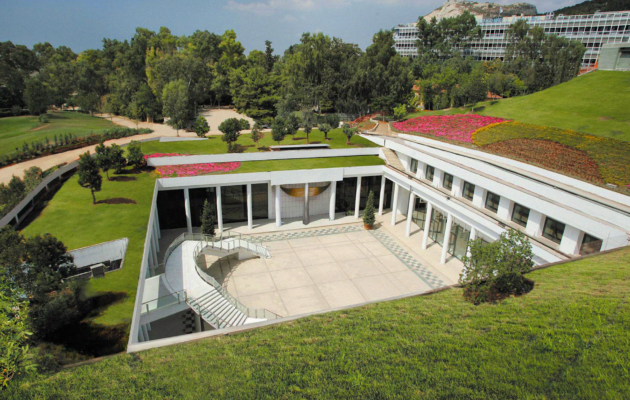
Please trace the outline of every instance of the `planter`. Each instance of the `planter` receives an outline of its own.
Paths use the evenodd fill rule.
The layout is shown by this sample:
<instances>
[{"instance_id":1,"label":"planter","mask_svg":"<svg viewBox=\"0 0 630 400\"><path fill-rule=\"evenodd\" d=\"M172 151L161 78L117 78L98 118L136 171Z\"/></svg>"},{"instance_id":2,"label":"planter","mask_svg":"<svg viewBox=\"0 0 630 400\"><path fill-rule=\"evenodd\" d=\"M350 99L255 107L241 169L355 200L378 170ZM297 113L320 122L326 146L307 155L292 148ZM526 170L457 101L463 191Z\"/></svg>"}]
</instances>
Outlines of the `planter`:
<instances>
[{"instance_id":1,"label":"planter","mask_svg":"<svg viewBox=\"0 0 630 400\"><path fill-rule=\"evenodd\" d=\"M373 226L375 225L371 224L368 224L364 223L364 226L365 230L373 230Z\"/></svg>"}]
</instances>

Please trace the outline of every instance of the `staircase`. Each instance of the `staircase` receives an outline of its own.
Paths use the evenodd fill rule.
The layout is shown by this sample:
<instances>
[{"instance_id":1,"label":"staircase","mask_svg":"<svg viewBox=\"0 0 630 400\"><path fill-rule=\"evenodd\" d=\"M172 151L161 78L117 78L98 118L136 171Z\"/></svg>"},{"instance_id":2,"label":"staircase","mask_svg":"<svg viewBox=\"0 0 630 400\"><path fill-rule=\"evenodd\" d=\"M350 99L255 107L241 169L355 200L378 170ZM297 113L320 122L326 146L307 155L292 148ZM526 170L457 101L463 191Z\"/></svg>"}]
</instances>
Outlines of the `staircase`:
<instances>
[{"instance_id":1,"label":"staircase","mask_svg":"<svg viewBox=\"0 0 630 400\"><path fill-rule=\"evenodd\" d=\"M240 250L244 250L262 258L271 258L271 256L268 248L249 239L244 239L239 235L237 236L230 236L225 238L221 237L217 240L212 240L204 241L204 246L201 251L205 254L218 255L228 255L236 252Z\"/></svg>"},{"instance_id":2,"label":"staircase","mask_svg":"<svg viewBox=\"0 0 630 400\"><path fill-rule=\"evenodd\" d=\"M406 170L405 169L400 160L396 152L388 148L383 147L381 149L385 157L387 165L404 172Z\"/></svg>"},{"instance_id":3,"label":"staircase","mask_svg":"<svg viewBox=\"0 0 630 400\"><path fill-rule=\"evenodd\" d=\"M188 296L187 302L192 309L202 318L216 329L228 328L228 327L244 325L247 320L248 316L238 309L231 303L217 290L212 289L197 297Z\"/></svg>"}]
</instances>

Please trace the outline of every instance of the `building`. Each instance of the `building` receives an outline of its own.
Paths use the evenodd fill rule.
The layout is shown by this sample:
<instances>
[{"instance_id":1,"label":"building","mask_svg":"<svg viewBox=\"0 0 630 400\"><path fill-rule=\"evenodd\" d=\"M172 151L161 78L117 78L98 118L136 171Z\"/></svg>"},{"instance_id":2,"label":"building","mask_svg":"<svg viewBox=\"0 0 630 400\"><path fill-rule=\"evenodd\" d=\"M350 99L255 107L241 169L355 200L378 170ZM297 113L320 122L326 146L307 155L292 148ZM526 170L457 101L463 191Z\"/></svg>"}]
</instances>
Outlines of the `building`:
<instances>
[{"instance_id":1,"label":"building","mask_svg":"<svg viewBox=\"0 0 630 400\"><path fill-rule=\"evenodd\" d=\"M613 43L628 43L630 39L630 11L619 11L584 15L556 16L552 14L537 16L513 16L489 19L477 16L477 21L483 32L483 38L472 42L472 54L475 59L485 61L492 60L498 58L503 59L508 42L505 33L509 26L519 20L525 20L531 26L537 26L543 28L546 33L553 34L573 40L579 40L587 48L582 61L582 67L594 66L598 59L603 45ZM395 48L401 55L415 57L417 53L417 33L416 22L405 25L400 25L394 28Z\"/></svg>"},{"instance_id":2,"label":"building","mask_svg":"<svg viewBox=\"0 0 630 400\"><path fill-rule=\"evenodd\" d=\"M508 229L523 231L532 245L536 265L543 265L628 245L630 230L630 197L524 163L486 153L415 136L401 134L396 138L365 134L371 141L383 147L370 148L168 157L148 159L151 166L271 159L292 159L296 162L307 158L358 155L378 155L386 165L230 174L158 179L155 186L128 349L134 351L262 325L283 319L420 293L457 283L469 239L495 240ZM200 211L205 199L215 206L218 236L212 239L199 234ZM376 231L365 232L359 219L369 192L373 190L380 226ZM208 259L231 261L227 269L220 263L208 264ZM179 327L183 318L186 322L190 334L185 336ZM245 276L236 272L246 264L251 271ZM179 333L163 334L175 323ZM374 276L364 276L371 267Z\"/></svg>"},{"instance_id":3,"label":"building","mask_svg":"<svg viewBox=\"0 0 630 400\"><path fill-rule=\"evenodd\" d=\"M602 70L623 71L630 71L630 43L621 43L619 44L607 44L602 47L598 64L598 68Z\"/></svg>"}]
</instances>

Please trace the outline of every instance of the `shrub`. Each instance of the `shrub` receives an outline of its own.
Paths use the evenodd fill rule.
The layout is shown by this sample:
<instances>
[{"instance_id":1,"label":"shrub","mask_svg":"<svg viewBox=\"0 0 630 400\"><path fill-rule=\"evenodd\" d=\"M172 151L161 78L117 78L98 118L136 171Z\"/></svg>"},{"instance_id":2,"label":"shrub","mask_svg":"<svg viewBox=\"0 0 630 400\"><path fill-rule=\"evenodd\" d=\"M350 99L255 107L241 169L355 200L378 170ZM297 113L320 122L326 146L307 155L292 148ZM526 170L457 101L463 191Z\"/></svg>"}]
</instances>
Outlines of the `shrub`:
<instances>
[{"instance_id":1,"label":"shrub","mask_svg":"<svg viewBox=\"0 0 630 400\"><path fill-rule=\"evenodd\" d=\"M195 122L194 125L193 129L199 138L200 137L205 137L205 135L209 132L210 128L207 121L203 116L199 116Z\"/></svg>"},{"instance_id":2,"label":"shrub","mask_svg":"<svg viewBox=\"0 0 630 400\"><path fill-rule=\"evenodd\" d=\"M480 239L469 242L470 256L463 257L464 269L460 277L460 282L464 287L464 296L475 304L488 301L492 301L511 294L523 294L532 288L532 282L524 278L523 274L529 271L534 266L533 259L532 246L524 234L518 231L511 230L502 234L499 239L491 243L485 243Z\"/></svg>"},{"instance_id":3,"label":"shrub","mask_svg":"<svg viewBox=\"0 0 630 400\"><path fill-rule=\"evenodd\" d=\"M215 222L214 213L210 204L207 199L204 202L203 209L201 217L201 230L202 234L211 236L215 236Z\"/></svg>"},{"instance_id":4,"label":"shrub","mask_svg":"<svg viewBox=\"0 0 630 400\"><path fill-rule=\"evenodd\" d=\"M370 191L367 199L366 208L364 209L363 220L364 224L369 225L373 225L375 221L374 195L373 191Z\"/></svg>"},{"instance_id":5,"label":"shrub","mask_svg":"<svg viewBox=\"0 0 630 400\"><path fill-rule=\"evenodd\" d=\"M86 310L86 305L81 299L81 287L78 282L57 292L50 292L44 302L33 305L29 314L29 322L36 338L43 339L52 335L60 329L81 320Z\"/></svg>"},{"instance_id":6,"label":"shrub","mask_svg":"<svg viewBox=\"0 0 630 400\"><path fill-rule=\"evenodd\" d=\"M144 166L146 162L144 155L142 151L140 143L137 141L133 141L127 146L128 153L127 160L128 164L134 166L134 168L140 168Z\"/></svg>"}]
</instances>

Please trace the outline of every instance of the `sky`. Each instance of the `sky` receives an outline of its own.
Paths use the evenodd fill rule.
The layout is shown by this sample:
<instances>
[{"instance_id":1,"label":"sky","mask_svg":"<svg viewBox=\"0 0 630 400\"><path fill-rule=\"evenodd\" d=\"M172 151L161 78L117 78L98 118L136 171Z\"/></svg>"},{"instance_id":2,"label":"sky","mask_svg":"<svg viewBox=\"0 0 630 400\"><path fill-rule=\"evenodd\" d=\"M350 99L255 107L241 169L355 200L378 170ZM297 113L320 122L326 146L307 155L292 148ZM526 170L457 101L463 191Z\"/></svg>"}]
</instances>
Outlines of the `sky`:
<instances>
[{"instance_id":1,"label":"sky","mask_svg":"<svg viewBox=\"0 0 630 400\"><path fill-rule=\"evenodd\" d=\"M291 45L298 42L303 32L319 32L342 39L346 42L358 44L363 50L369 45L374 34L382 29L392 29L395 25L410 23L443 4L444 0L176 0L0 0L0 42L9 41L30 47L39 42L49 42L56 47L62 45L68 46L77 53L89 48L102 48L102 38L123 40L132 38L136 27L144 27L156 31L162 26L168 27L174 35L189 35L198 30L206 30L219 34L232 28L248 53L253 49L264 50L265 40L271 40L276 53L281 54ZM539 14L577 3L583 0L529 0L538 7ZM514 2L498 0L501 5Z\"/></svg>"}]
</instances>

